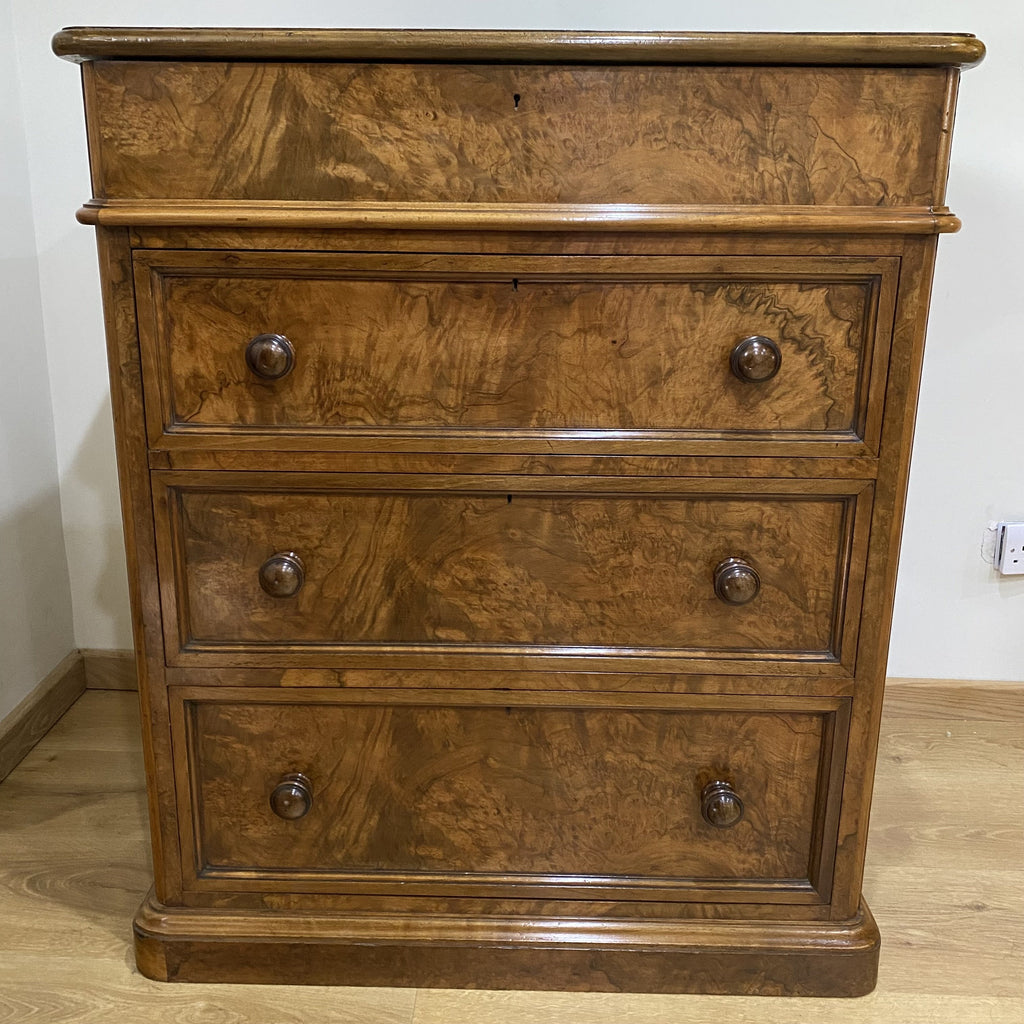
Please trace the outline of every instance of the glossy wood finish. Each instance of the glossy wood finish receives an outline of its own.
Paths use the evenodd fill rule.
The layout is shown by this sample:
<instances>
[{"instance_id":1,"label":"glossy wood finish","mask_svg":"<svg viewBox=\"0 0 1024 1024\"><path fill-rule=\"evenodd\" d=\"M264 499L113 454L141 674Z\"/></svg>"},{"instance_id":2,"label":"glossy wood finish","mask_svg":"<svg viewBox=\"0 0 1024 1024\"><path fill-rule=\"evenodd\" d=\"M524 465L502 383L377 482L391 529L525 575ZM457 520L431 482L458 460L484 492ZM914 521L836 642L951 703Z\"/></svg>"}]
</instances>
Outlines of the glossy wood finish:
<instances>
[{"instance_id":1,"label":"glossy wood finish","mask_svg":"<svg viewBox=\"0 0 1024 1024\"><path fill-rule=\"evenodd\" d=\"M170 910L147 899L134 920L136 957L141 973L154 979L204 981L229 977L237 983L333 984L339 977L379 986L393 984L397 976L407 985L429 988L549 989L578 992L641 992L853 997L865 994L873 986L878 960L878 929L867 907L848 923L743 925L732 923L674 923L666 929L607 922L574 923L567 929L563 920L477 922L472 946L449 945L429 937L444 929L444 921L414 914L386 922L395 932L382 935L381 923L343 917L290 919L276 914L268 934L246 935L244 918L217 910ZM313 929L322 939L312 946L300 937Z\"/></svg>"},{"instance_id":2,"label":"glossy wood finish","mask_svg":"<svg viewBox=\"0 0 1024 1024\"><path fill-rule=\"evenodd\" d=\"M507 706L490 694L467 694L476 704L437 705L437 693L415 694L352 705L338 691L292 693L288 703L186 701L184 719L196 797L194 832L197 886L232 880L244 887L276 878L298 888L309 878L337 884L345 892L391 887L405 895L457 893L512 897L543 889L549 900L585 892L602 899L714 899L714 890L741 891L745 897L800 902L828 891L829 878L813 878L812 843L830 840L816 833L815 818L826 818L830 777L820 769L835 753L822 745L841 703L828 710L771 711L718 710L680 700L653 707L621 698L613 705L536 706L519 697ZM702 815L702 789L724 773L745 793L744 823L730 831L709 826ZM317 793L309 813L286 822L267 797L297 771Z\"/></svg>"},{"instance_id":3,"label":"glossy wood finish","mask_svg":"<svg viewBox=\"0 0 1024 1024\"><path fill-rule=\"evenodd\" d=\"M701 793L701 815L707 823L718 829L734 828L745 816L745 804L736 792L733 783L721 780L714 780L706 785Z\"/></svg>"},{"instance_id":4,"label":"glossy wood finish","mask_svg":"<svg viewBox=\"0 0 1024 1024\"><path fill-rule=\"evenodd\" d=\"M115 60L85 64L86 102L94 144L93 189L98 198L317 200L354 202L735 204L857 206L941 206L936 184L946 141L934 128L942 121L949 70L942 68L836 68L826 73L770 67L559 66L478 64L188 63L161 66L150 61ZM309 147L310 125L316 125L317 149ZM684 108L687 118L665 117Z\"/></svg>"},{"instance_id":5,"label":"glossy wood finish","mask_svg":"<svg viewBox=\"0 0 1024 1024\"><path fill-rule=\"evenodd\" d=\"M269 597L282 599L294 597L302 587L305 581L305 567L300 557L293 550L273 555L261 564L257 576L261 588Z\"/></svg>"},{"instance_id":6,"label":"glossy wood finish","mask_svg":"<svg viewBox=\"0 0 1024 1024\"><path fill-rule=\"evenodd\" d=\"M99 226L145 721L157 891L137 917L138 964L156 978L851 995L873 985L879 941L861 894L889 622L936 234L959 225L943 204L959 68L984 50L971 37L574 37L557 34L357 33L98 30L62 36L61 52L108 56L83 67L95 193L81 217ZM676 807L681 833L707 842L662 843ZM736 345L758 335L779 346L746 353Z\"/></svg>"},{"instance_id":7,"label":"glossy wood finish","mask_svg":"<svg viewBox=\"0 0 1024 1024\"><path fill-rule=\"evenodd\" d=\"M409 225L399 230L385 218L378 223L377 215L401 205L375 204L359 223L344 230L323 225L297 230L256 222L200 226L189 222L159 225L141 224L128 231L133 249L222 250L256 253L268 250L326 254L417 254L447 255L667 256L855 256L872 260L882 256L902 256L910 236L937 234L934 223L925 231L910 230L902 207L893 221L891 212L844 208L842 225L860 224L864 231L846 231L834 220L824 233L812 207L789 211L788 217L760 230L749 226L763 209L748 216L748 230L719 230L716 210L703 207L688 208L695 216L699 211L703 217L665 231L645 230L641 224L620 230L596 224L590 229L581 224L535 230L517 219L499 230L496 219L489 228L461 226L445 216L462 208L441 204L428 204L436 216L413 230ZM490 208L494 215L512 212L501 204ZM874 219L881 219L887 228L873 230ZM330 204L306 204L312 207L329 209ZM911 220L918 224L917 210Z\"/></svg>"},{"instance_id":8,"label":"glossy wood finish","mask_svg":"<svg viewBox=\"0 0 1024 1024\"><path fill-rule=\"evenodd\" d=\"M468 452L417 452L425 444L421 438L368 439L362 451L352 451L353 442L324 437L315 451L309 451L309 435L281 435L274 450L258 447L243 436L196 437L194 446L163 445L148 452L151 470L285 473L304 471L320 473L350 472L376 478L382 474L418 472L435 477L450 475L485 475L500 479L523 477L532 482L547 476L565 477L573 474L598 479L620 478L620 488L636 478L666 476L676 479L730 477L739 464L735 455L722 454L721 449L753 449L763 454L742 459L745 480L809 480L820 488L825 480L870 481L876 478L879 460L873 456L821 458L781 455L764 456L765 449L788 453L794 445L758 442L696 442L686 445L688 455L635 455L619 454L638 446L636 440L601 441L601 447L611 449L604 455L565 454L548 455L528 450L520 454L494 454L495 442L474 438L467 441ZM517 449L521 444L511 440L506 447ZM815 441L808 447L821 451L821 446ZM806 452L808 446L797 445L798 451ZM572 451L576 442L565 444Z\"/></svg>"},{"instance_id":9,"label":"glossy wood finish","mask_svg":"<svg viewBox=\"0 0 1024 1024\"><path fill-rule=\"evenodd\" d=\"M760 575L750 563L741 558L730 556L719 563L714 570L714 584L716 596L725 603L736 606L748 603L760 594L761 582Z\"/></svg>"},{"instance_id":10,"label":"glossy wood finish","mask_svg":"<svg viewBox=\"0 0 1024 1024\"><path fill-rule=\"evenodd\" d=\"M761 384L773 378L781 368L782 358L781 350L774 340L761 335L753 335L739 341L730 354L730 368L737 379L753 384Z\"/></svg>"},{"instance_id":11,"label":"glossy wood finish","mask_svg":"<svg viewBox=\"0 0 1024 1024\"><path fill-rule=\"evenodd\" d=\"M55 34L52 48L60 56L73 60L155 58L202 60L351 61L431 60L436 61L564 61L568 63L694 63L830 65L887 64L914 66L970 66L984 59L985 46L970 34L659 32L655 33L597 32L313 29L122 28L71 27Z\"/></svg>"},{"instance_id":12,"label":"glossy wood finish","mask_svg":"<svg viewBox=\"0 0 1024 1024\"><path fill-rule=\"evenodd\" d=\"M265 333L253 337L245 347L245 360L247 368L252 375L261 380L276 381L290 373L294 365L294 348L285 336Z\"/></svg>"},{"instance_id":13,"label":"glossy wood finish","mask_svg":"<svg viewBox=\"0 0 1024 1024\"><path fill-rule=\"evenodd\" d=\"M309 813L313 805L313 785L302 772L286 772L270 792L269 805L272 812L279 818L289 822L298 820Z\"/></svg>"},{"instance_id":14,"label":"glossy wood finish","mask_svg":"<svg viewBox=\"0 0 1024 1024\"><path fill-rule=\"evenodd\" d=\"M781 232L798 232L820 236L911 235L957 232L961 225L959 219L940 206L862 207L759 205L691 205L612 203L596 204L516 203L513 230L532 233L531 245L544 247L535 233L568 230L586 235L643 231L654 235L683 232L760 235ZM500 203L443 203L331 202L215 200L208 201L93 199L81 207L76 216L81 223L114 227L215 228L369 231L379 230L424 232L509 231L508 205ZM410 238L393 237L390 244L420 249L429 243L418 233ZM350 234L340 237L333 248L350 248ZM561 244L568 249L574 240L565 238ZM181 237L187 246L191 241L187 234ZM500 244L509 247L507 235Z\"/></svg>"},{"instance_id":15,"label":"glossy wood finish","mask_svg":"<svg viewBox=\"0 0 1024 1024\"><path fill-rule=\"evenodd\" d=\"M227 667L204 664L200 676L193 664L166 669L167 685L191 685L199 677L205 687L284 688L328 688L402 690L413 688L442 690L448 699L458 701L457 691L487 688L504 691L554 691L560 693L611 693L756 695L764 707L776 700L786 701L791 697L852 697L856 680L825 665L814 672L814 666L802 665L800 675L784 674L787 664L775 665L766 660L758 664L758 674L725 674L717 663L703 673L689 671L690 665L674 672L657 662L653 666L635 658L578 659L573 668L547 668L542 657L522 659L523 666L508 667L519 659L504 658L505 664L494 667L477 657L441 659L455 663L437 668L418 667L413 672L392 654L385 661L398 667L379 668L384 659L377 657L369 667L352 667L352 662L363 660L347 656L340 659L345 667L326 668L304 664L281 667L274 658L275 667L239 665L234 660ZM250 692L251 699L260 699L261 695Z\"/></svg>"},{"instance_id":16,"label":"glossy wood finish","mask_svg":"<svg viewBox=\"0 0 1024 1024\"><path fill-rule=\"evenodd\" d=\"M883 359L891 326L888 301L899 265L890 259L584 258L454 258L164 253L135 256L143 347L149 390L163 399L149 419L152 444L165 433L245 430L266 435L305 429L337 435L393 433L428 428L436 434L525 430L548 437L599 430L637 437L661 430L680 442L694 437L856 441L865 431L872 354ZM733 366L737 342L769 334L785 359L784 373L757 389L743 388ZM254 374L249 356L252 336L269 339L284 335L295 359L283 356L273 386L261 386L268 373Z\"/></svg>"},{"instance_id":17,"label":"glossy wood finish","mask_svg":"<svg viewBox=\"0 0 1024 1024\"><path fill-rule=\"evenodd\" d=\"M259 976L264 985L167 985L140 976L133 965L129 921L150 882L144 770L136 694L89 691L0 786L0 1016L46 1024L80 1024L91 1017L106 1024L180 1024L199 1013L228 1020L302 1023L345 1020L351 1024L533 1024L537 1021L585 1018L594 1024L703 1024L711 1017L723 1024L791 1024L794 1018L827 1020L830 1024L1019 1024L1022 1005L1018 964L1024 933L1024 802L1007 801L996 823L977 792L994 787L1013 792L1024 773L1024 689L1011 684L888 681L864 891L885 937L877 990L854 1001L692 997L683 999L629 992L465 991L266 984L276 963L286 977L286 960L270 944L255 942L229 970ZM209 968L200 959L195 935L175 940L187 950L189 967L209 973L226 957L209 943ZM147 965L172 969L186 958L150 939ZM294 926L299 916L281 895L263 894ZM814 966L819 983L834 977L834 969L824 952ZM520 979L534 989L551 975L538 965L533 979ZM312 974L307 943L305 971L300 967L291 980ZM416 946L421 965L436 945ZM223 923L238 928L238 914L220 916ZM751 967L734 953L720 961ZM671 977L672 963L662 960L663 978ZM323 977L329 970L321 959L315 968ZM290 963L303 963L301 948Z\"/></svg>"},{"instance_id":18,"label":"glossy wood finish","mask_svg":"<svg viewBox=\"0 0 1024 1024\"><path fill-rule=\"evenodd\" d=\"M415 478L386 480L382 493L347 492L354 480L325 478L328 490L311 490L305 478L277 477L274 490L215 489L199 478L167 491L164 578L178 580L175 594L165 591L165 634L171 663L176 642L189 652L215 651L224 645L278 659L315 650L321 658L377 648L385 656L405 646L423 654L444 650L569 648L565 655L657 652L760 659L771 652L791 660L833 661L841 654L847 586L844 569L855 526L857 502L853 495L745 492L741 481L691 482L694 494L646 486L647 493L587 495L585 479L547 480L548 493L504 493L477 479L450 482L451 493L433 491ZM301 559L301 575L275 573L272 590L264 583L268 555L280 563L283 550ZM739 559L727 586L718 568L729 557ZM749 563L760 581L753 593L746 583Z\"/></svg>"},{"instance_id":19,"label":"glossy wood finish","mask_svg":"<svg viewBox=\"0 0 1024 1024\"><path fill-rule=\"evenodd\" d=\"M154 892L158 899L172 901L180 898L181 876L177 839L177 811L173 773L167 766L173 764L167 701L163 688L164 654L160 623L160 604L146 442L143 389L129 240L125 230L103 228L96 231L105 322L122 518L125 540L140 704L147 724L142 741L147 770L150 825L154 867Z\"/></svg>"}]
</instances>

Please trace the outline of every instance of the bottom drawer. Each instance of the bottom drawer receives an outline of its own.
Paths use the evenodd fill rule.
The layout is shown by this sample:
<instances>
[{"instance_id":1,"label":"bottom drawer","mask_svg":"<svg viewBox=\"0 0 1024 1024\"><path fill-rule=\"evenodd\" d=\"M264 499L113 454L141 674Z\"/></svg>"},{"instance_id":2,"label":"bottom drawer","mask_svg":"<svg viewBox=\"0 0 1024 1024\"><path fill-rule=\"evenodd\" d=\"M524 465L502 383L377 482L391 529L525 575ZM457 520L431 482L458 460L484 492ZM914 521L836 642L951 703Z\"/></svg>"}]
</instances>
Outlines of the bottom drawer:
<instances>
[{"instance_id":1,"label":"bottom drawer","mask_svg":"<svg viewBox=\"0 0 1024 1024\"><path fill-rule=\"evenodd\" d=\"M187 749L188 773L178 779L184 862L195 870L185 889L324 891L593 899L712 899L818 903L828 900L849 712L847 699L685 695L382 691L286 691L175 687L175 747Z\"/></svg>"}]
</instances>

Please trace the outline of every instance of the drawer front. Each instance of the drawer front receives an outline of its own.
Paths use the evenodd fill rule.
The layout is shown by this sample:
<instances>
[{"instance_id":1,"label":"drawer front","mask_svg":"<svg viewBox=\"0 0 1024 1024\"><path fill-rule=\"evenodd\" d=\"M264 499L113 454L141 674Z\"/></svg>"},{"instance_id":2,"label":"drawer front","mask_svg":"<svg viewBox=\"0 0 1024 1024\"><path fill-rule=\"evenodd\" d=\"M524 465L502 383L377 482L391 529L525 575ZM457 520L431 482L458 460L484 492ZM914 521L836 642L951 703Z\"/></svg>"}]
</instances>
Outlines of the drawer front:
<instances>
[{"instance_id":1,"label":"drawer front","mask_svg":"<svg viewBox=\"0 0 1024 1024\"><path fill-rule=\"evenodd\" d=\"M288 200L408 202L734 204L853 206L932 206L941 187L939 133L948 88L945 68L653 67L201 62L164 65L150 61L110 61L90 64L86 97L94 149L93 176L95 195L114 198Z\"/></svg>"},{"instance_id":2,"label":"drawer front","mask_svg":"<svg viewBox=\"0 0 1024 1024\"><path fill-rule=\"evenodd\" d=\"M501 479L446 478L437 482L390 478L338 477L283 476L273 489L256 490L245 477L157 474L158 503L168 520L161 557L167 646L178 664L220 656L222 665L244 656L250 664L278 665L282 655L330 665L357 652L370 654L637 655L739 660L758 672L765 657L785 664L834 662L853 649L859 560L854 550L868 518L857 507L871 490L864 482L818 483L842 493L807 494L799 482L773 482L786 493L751 493L747 481L630 481L631 493L594 493L590 488L622 487L622 481L587 478Z\"/></svg>"},{"instance_id":3,"label":"drawer front","mask_svg":"<svg viewBox=\"0 0 1024 1024\"><path fill-rule=\"evenodd\" d=\"M337 437L419 436L433 440L532 437L602 439L821 441L833 445L876 444L878 408L871 418L870 395L883 388L898 260L889 258L383 256L149 252L135 257L147 390L152 444L233 432L232 443L279 444L281 435L307 431ZM768 337L756 367L742 360L752 337Z\"/></svg>"},{"instance_id":4,"label":"drawer front","mask_svg":"<svg viewBox=\"0 0 1024 1024\"><path fill-rule=\"evenodd\" d=\"M387 888L414 896L420 884L432 892L525 895L527 890L601 898L601 888L633 889L634 899L687 898L712 889L783 901L819 902L826 897L848 701L806 698L802 703L753 699L691 698L685 703L591 696L585 706L565 706L548 695L460 694L461 703L438 706L414 691L400 696L316 691L250 704L197 688L183 690L175 727L185 735L191 783L181 778L181 796L192 808L184 838L187 863L194 863L197 886L237 887L272 880L301 891L303 884ZM710 806L717 781L718 807Z\"/></svg>"}]
</instances>

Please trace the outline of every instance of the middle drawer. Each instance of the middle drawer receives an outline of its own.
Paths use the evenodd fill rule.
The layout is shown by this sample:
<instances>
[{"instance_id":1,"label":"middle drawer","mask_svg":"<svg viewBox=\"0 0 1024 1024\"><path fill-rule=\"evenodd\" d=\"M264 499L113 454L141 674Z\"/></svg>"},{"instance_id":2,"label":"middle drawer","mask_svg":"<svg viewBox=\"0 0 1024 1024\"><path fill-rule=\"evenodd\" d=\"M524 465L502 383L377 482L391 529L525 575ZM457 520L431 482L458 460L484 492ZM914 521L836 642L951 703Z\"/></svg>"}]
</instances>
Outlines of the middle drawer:
<instances>
[{"instance_id":1,"label":"middle drawer","mask_svg":"<svg viewBox=\"0 0 1024 1024\"><path fill-rule=\"evenodd\" d=\"M852 669L872 488L868 481L760 481L756 493L745 480L389 476L288 474L254 486L252 474L155 473L154 480L165 635L169 665L370 665L450 665L470 659L473 666L582 668L589 659L644 658L650 668L718 671L846 673Z\"/></svg>"}]
</instances>

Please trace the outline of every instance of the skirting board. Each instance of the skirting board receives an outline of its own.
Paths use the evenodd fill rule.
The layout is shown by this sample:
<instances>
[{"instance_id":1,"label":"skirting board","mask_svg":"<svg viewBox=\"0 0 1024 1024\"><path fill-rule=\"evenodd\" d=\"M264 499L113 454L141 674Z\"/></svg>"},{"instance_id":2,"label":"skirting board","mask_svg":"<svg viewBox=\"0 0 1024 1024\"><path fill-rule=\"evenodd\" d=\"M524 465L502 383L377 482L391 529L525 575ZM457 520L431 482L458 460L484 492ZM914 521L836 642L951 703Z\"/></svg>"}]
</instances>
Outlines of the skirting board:
<instances>
[{"instance_id":1,"label":"skirting board","mask_svg":"<svg viewBox=\"0 0 1024 1024\"><path fill-rule=\"evenodd\" d=\"M81 652L76 650L67 655L0 723L0 781L9 774L75 702L86 689L86 672Z\"/></svg>"},{"instance_id":2,"label":"skirting board","mask_svg":"<svg viewBox=\"0 0 1024 1024\"><path fill-rule=\"evenodd\" d=\"M126 690L138 690L138 681L135 654L133 650L91 649L80 649L80 654L84 663L86 684L87 689Z\"/></svg>"},{"instance_id":3,"label":"skirting board","mask_svg":"<svg viewBox=\"0 0 1024 1024\"><path fill-rule=\"evenodd\" d=\"M134 652L129 650L109 650L83 649L70 652L0 723L0 780L6 777L56 723L86 689L138 690L138 682Z\"/></svg>"}]
</instances>

